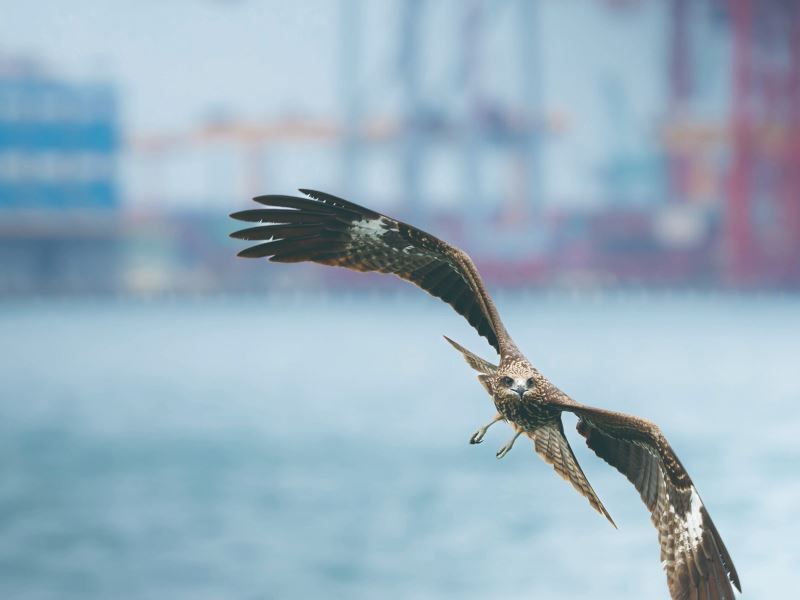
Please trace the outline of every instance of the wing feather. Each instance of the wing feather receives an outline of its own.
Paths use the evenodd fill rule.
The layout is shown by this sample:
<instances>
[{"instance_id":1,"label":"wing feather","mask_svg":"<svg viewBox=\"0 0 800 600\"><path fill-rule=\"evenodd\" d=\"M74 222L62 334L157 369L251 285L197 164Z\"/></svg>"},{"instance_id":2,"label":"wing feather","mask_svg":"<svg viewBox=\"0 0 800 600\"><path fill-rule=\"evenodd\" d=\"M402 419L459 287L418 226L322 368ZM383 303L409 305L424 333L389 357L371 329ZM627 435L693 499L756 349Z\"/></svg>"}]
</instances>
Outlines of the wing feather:
<instances>
[{"instance_id":1,"label":"wing feather","mask_svg":"<svg viewBox=\"0 0 800 600\"><path fill-rule=\"evenodd\" d=\"M393 274L413 283L449 304L473 326L498 352L507 337L491 300L471 261L464 253L432 235L396 220L343 199L319 191L301 190L305 198L282 195L259 196L253 200L269 208L248 210L232 213L231 218L261 225L245 228L230 235L234 238L264 242L240 251L239 256L250 258L267 258L275 262L294 262L309 261L361 271L375 271Z\"/></svg>"},{"instance_id":2,"label":"wing feather","mask_svg":"<svg viewBox=\"0 0 800 600\"><path fill-rule=\"evenodd\" d=\"M259 223L310 223L321 224L323 221L320 215L312 211L292 211L281 209L249 209L233 213L229 216L240 221Z\"/></svg>"},{"instance_id":3,"label":"wing feather","mask_svg":"<svg viewBox=\"0 0 800 600\"><path fill-rule=\"evenodd\" d=\"M534 442L534 447L536 451L547 463L552 465L559 476L571 483L574 488L589 501L590 505L601 514L605 516L612 525L617 526L587 479L579 464L565 435L559 412L551 421L543 424L527 434Z\"/></svg>"},{"instance_id":4,"label":"wing feather","mask_svg":"<svg viewBox=\"0 0 800 600\"><path fill-rule=\"evenodd\" d=\"M460 352L467 363L474 369L480 373L486 375L496 373L498 366L491 363L473 353L448 337L444 336L447 342L451 344L454 348Z\"/></svg>"},{"instance_id":5,"label":"wing feather","mask_svg":"<svg viewBox=\"0 0 800 600\"><path fill-rule=\"evenodd\" d=\"M587 445L601 458L616 468L633 483L651 514L651 519L658 532L661 549L661 559L667 575L669 589L673 599L734 600L733 586L741 592L739 578L730 556L691 479L659 428L654 424L638 417L577 405L564 404L563 408L579 416L578 431L586 440Z\"/></svg>"},{"instance_id":6,"label":"wing feather","mask_svg":"<svg viewBox=\"0 0 800 600\"><path fill-rule=\"evenodd\" d=\"M335 232L324 228L321 223L295 223L293 224L280 224L266 225L249 228L235 232L231 237L243 240L267 240L278 239L289 236L310 235L320 236Z\"/></svg>"}]
</instances>

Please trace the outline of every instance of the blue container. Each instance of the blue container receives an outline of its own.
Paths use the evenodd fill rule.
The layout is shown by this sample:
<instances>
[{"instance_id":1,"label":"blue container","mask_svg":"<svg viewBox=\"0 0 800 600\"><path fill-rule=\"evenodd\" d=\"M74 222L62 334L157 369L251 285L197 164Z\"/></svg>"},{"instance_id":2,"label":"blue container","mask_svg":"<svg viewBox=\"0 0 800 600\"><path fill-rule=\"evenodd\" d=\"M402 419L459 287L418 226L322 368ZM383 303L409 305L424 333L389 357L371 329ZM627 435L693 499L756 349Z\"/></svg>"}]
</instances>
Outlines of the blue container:
<instances>
[{"instance_id":1,"label":"blue container","mask_svg":"<svg viewBox=\"0 0 800 600\"><path fill-rule=\"evenodd\" d=\"M116 179L116 167L119 148L119 131L117 101L113 88L105 84L84 84L69 82L38 73L0 73L0 209L113 209L119 205L119 197Z\"/></svg>"}]
</instances>

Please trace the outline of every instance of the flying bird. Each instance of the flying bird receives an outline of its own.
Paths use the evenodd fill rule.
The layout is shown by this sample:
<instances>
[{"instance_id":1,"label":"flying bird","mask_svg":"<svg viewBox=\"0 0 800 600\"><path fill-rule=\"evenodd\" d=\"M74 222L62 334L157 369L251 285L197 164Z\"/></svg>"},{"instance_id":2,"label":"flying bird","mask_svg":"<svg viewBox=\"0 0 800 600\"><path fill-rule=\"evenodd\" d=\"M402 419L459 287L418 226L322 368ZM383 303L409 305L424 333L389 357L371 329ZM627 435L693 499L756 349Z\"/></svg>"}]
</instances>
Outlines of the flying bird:
<instances>
[{"instance_id":1,"label":"flying bird","mask_svg":"<svg viewBox=\"0 0 800 600\"><path fill-rule=\"evenodd\" d=\"M489 427L502 420L511 425L514 434L497 453L498 459L506 455L521 434L533 440L535 451L613 524L613 520L585 476L565 436L561 416L564 411L578 416L577 429L593 452L624 475L634 485L648 509L658 533L661 559L671 596L675 600L733 600L735 588L741 592L740 581L731 558L691 478L657 425L643 418L579 404L555 386L528 361L511 339L473 262L465 252L413 226L327 193L302 189L303 197L268 195L253 198L264 207L233 213L230 217L256 225L231 234L233 238L262 242L241 251L238 256L286 263L309 261L326 265L393 274L411 282L450 305L472 325L500 355L499 365L486 361L450 339L446 339L478 374L478 380L493 400L496 414L473 434L469 443L480 444Z\"/></svg>"}]
</instances>

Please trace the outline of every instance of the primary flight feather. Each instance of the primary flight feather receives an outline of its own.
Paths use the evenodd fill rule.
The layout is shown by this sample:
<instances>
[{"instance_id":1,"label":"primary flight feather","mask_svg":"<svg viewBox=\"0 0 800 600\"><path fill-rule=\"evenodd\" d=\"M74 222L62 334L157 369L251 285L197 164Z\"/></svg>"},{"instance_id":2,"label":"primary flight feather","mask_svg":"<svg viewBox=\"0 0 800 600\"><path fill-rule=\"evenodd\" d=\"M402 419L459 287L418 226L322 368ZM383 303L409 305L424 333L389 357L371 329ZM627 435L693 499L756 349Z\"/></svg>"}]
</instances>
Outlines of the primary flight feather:
<instances>
[{"instance_id":1,"label":"primary flight feather","mask_svg":"<svg viewBox=\"0 0 800 600\"><path fill-rule=\"evenodd\" d=\"M494 365L448 339L472 368L479 372L478 379L493 400L497 412L493 419L475 432L469 443L480 443L489 427L499 421L507 421L514 429L514 436L496 453L499 459L509 452L520 434L533 440L536 452L613 524L613 520L587 480L565 436L561 419L562 412L570 412L578 416L578 430L591 450L631 480L649 511L658 533L663 564L671 597L676 600L732 600L741 586L733 562L690 477L658 427L646 419L578 404L555 386L530 364L511 339L473 262L466 253L417 228L335 196L312 190L300 190L306 198L270 194L253 199L268 208L246 210L232 214L232 218L257 224L231 234L235 238L262 242L238 253L241 257L266 258L275 262L313 262L356 270L390 273L406 279L450 305L472 325L500 355L499 365Z\"/></svg>"}]
</instances>

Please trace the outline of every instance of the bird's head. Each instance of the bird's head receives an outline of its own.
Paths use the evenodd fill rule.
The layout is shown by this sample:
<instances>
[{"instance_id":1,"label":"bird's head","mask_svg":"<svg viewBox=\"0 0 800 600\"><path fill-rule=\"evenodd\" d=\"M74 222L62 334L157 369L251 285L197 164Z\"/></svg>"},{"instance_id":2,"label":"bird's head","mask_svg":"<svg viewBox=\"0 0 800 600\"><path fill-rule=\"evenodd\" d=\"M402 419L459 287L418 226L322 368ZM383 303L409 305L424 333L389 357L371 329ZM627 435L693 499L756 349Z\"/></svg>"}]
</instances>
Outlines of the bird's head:
<instances>
[{"instance_id":1,"label":"bird's head","mask_svg":"<svg viewBox=\"0 0 800 600\"><path fill-rule=\"evenodd\" d=\"M541 379L541 375L526 361L515 361L507 365L502 365L494 375L493 388L495 397L505 397L515 399L521 399L534 394Z\"/></svg>"}]
</instances>

